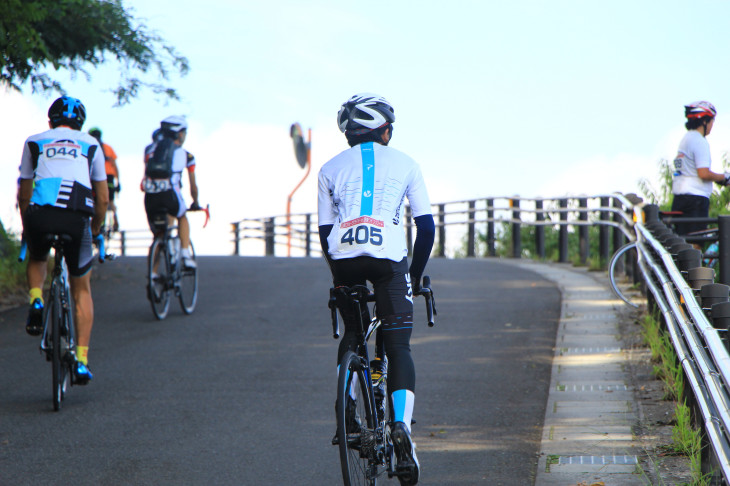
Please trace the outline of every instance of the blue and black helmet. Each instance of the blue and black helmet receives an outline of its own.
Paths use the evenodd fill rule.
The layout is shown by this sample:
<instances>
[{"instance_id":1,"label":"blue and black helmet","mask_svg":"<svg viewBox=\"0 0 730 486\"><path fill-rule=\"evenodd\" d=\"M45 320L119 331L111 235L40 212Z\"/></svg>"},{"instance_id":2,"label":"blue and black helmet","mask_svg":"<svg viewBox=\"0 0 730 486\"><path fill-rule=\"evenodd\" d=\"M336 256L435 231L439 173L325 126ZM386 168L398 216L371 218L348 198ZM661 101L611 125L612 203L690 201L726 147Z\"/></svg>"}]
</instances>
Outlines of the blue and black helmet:
<instances>
[{"instance_id":1,"label":"blue and black helmet","mask_svg":"<svg viewBox=\"0 0 730 486\"><path fill-rule=\"evenodd\" d=\"M64 96L55 100L50 107L48 113L48 117L53 127L62 125L66 125L78 130L83 126L86 116L86 110L82 102L78 99L66 96Z\"/></svg>"}]
</instances>

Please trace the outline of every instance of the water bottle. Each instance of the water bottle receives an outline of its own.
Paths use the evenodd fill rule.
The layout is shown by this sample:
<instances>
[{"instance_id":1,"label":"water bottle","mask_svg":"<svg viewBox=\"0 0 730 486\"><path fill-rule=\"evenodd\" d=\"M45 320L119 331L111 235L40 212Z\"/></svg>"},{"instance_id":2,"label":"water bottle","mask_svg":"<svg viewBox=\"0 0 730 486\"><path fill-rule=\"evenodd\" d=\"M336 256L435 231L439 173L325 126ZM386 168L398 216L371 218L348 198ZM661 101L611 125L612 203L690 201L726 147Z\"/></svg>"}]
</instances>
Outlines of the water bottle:
<instances>
[{"instance_id":1,"label":"water bottle","mask_svg":"<svg viewBox=\"0 0 730 486\"><path fill-rule=\"evenodd\" d=\"M175 265L178 255L179 251L178 249L180 244L179 239L175 238L168 239L168 250L170 257L171 264Z\"/></svg>"}]
</instances>

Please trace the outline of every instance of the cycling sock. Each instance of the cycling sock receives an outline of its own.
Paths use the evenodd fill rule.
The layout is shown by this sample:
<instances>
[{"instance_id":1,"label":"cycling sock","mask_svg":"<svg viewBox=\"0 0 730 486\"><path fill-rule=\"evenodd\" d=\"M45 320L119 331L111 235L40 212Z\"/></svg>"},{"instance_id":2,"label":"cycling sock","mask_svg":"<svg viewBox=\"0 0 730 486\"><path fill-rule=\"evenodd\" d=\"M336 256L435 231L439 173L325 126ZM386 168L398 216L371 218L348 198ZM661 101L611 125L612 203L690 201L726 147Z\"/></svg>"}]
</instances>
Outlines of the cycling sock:
<instances>
[{"instance_id":1,"label":"cycling sock","mask_svg":"<svg viewBox=\"0 0 730 486\"><path fill-rule=\"evenodd\" d=\"M414 404L414 392L406 389L400 389L402 390L397 390L392 393L392 397L394 417L394 422L403 422L410 433L411 427L411 423Z\"/></svg>"},{"instance_id":2,"label":"cycling sock","mask_svg":"<svg viewBox=\"0 0 730 486\"><path fill-rule=\"evenodd\" d=\"M191 258L192 256L189 248L183 248L182 251L182 256L185 258Z\"/></svg>"},{"instance_id":3,"label":"cycling sock","mask_svg":"<svg viewBox=\"0 0 730 486\"><path fill-rule=\"evenodd\" d=\"M85 365L89 364L88 363L88 346L76 346L76 357L77 361Z\"/></svg>"},{"instance_id":4,"label":"cycling sock","mask_svg":"<svg viewBox=\"0 0 730 486\"><path fill-rule=\"evenodd\" d=\"M42 289L37 287L33 288L31 288L29 292L30 298L30 303L32 304L35 299L40 299L41 303L43 303Z\"/></svg>"}]
</instances>

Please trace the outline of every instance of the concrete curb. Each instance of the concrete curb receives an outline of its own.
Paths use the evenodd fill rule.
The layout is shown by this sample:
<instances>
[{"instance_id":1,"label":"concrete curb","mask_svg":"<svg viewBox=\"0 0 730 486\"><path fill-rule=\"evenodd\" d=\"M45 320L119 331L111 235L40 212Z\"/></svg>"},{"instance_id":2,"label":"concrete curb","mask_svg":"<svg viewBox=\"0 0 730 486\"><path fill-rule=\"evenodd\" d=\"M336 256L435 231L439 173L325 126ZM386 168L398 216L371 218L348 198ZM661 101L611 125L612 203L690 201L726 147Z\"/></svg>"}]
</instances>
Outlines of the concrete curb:
<instances>
[{"instance_id":1,"label":"concrete curb","mask_svg":"<svg viewBox=\"0 0 730 486\"><path fill-rule=\"evenodd\" d=\"M559 264L541 264L525 261L512 263L538 274L557 284L562 294L561 315L557 336L535 485L540 486L560 486L601 484L607 486L629 486L650 484L648 478L641 472L636 455L641 449L641 443L633 438L632 425L638 421L638 406L635 400L618 329L619 321L617 307L625 305L611 292L608 281L602 282L585 270Z\"/></svg>"}]
</instances>

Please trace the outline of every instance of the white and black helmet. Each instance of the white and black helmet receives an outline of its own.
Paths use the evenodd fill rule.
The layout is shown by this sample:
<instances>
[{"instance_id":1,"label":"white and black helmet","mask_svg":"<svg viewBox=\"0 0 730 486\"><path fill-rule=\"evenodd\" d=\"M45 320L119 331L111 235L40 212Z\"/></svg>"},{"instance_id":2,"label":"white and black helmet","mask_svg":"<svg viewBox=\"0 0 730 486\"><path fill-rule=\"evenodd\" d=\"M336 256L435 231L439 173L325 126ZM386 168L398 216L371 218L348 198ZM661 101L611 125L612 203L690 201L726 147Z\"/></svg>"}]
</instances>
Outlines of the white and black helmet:
<instances>
[{"instance_id":1,"label":"white and black helmet","mask_svg":"<svg viewBox=\"0 0 730 486\"><path fill-rule=\"evenodd\" d=\"M174 115L166 118L162 120L160 128L171 132L176 133L187 129L188 126L185 117L181 116Z\"/></svg>"},{"instance_id":2,"label":"white and black helmet","mask_svg":"<svg viewBox=\"0 0 730 486\"><path fill-rule=\"evenodd\" d=\"M338 114L338 124L341 132L355 135L365 133L378 128L395 121L395 117L393 108L387 100L381 96L370 93L360 93L353 96L342 105Z\"/></svg>"}]
</instances>

